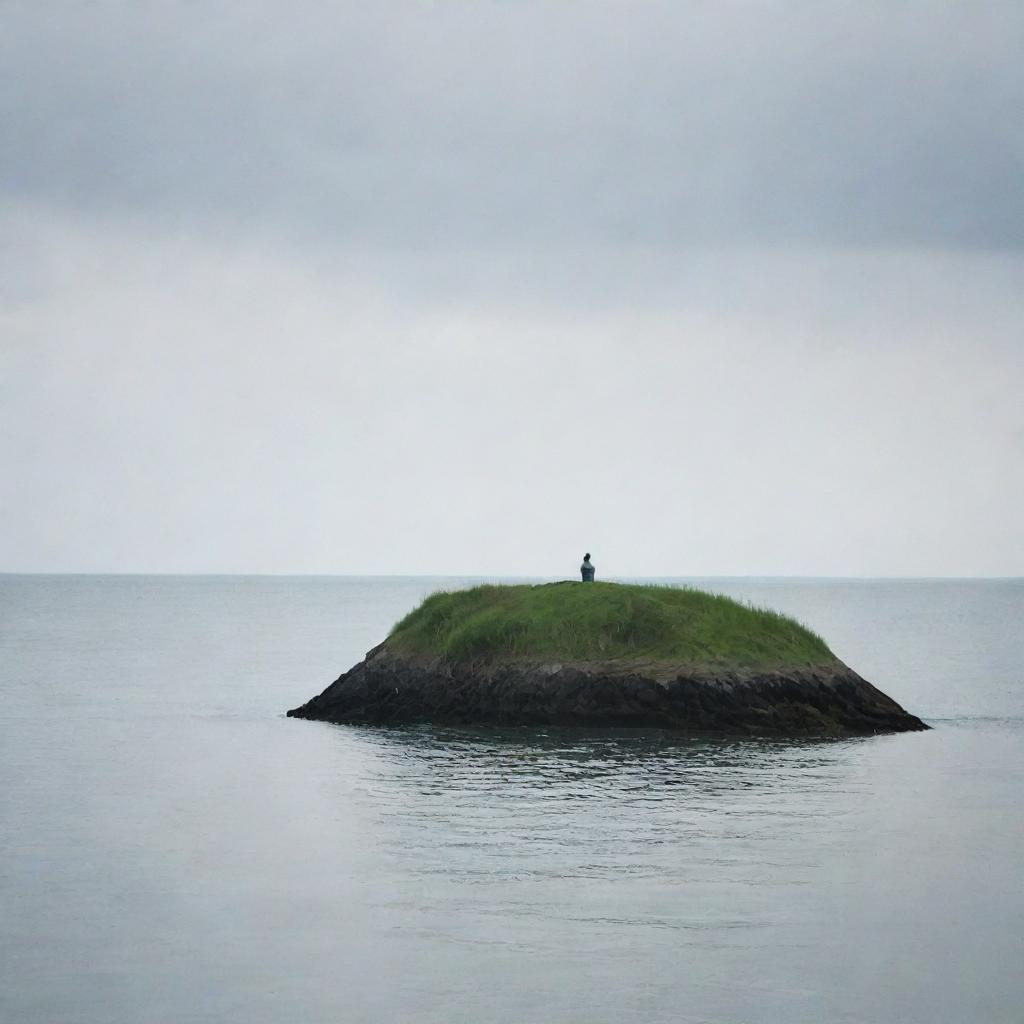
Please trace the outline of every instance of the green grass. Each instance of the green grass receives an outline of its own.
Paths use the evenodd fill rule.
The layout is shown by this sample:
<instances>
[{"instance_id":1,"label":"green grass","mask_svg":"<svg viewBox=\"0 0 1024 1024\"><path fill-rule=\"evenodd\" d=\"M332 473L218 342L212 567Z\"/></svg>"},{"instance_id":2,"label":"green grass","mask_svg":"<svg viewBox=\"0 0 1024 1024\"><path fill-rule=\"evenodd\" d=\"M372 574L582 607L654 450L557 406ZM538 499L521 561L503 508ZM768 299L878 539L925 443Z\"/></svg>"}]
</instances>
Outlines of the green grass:
<instances>
[{"instance_id":1,"label":"green grass","mask_svg":"<svg viewBox=\"0 0 1024 1024\"><path fill-rule=\"evenodd\" d=\"M690 588L597 582L588 584L568 583L505 586L485 585L466 590L434 593L395 626L388 639L388 648L400 654L438 656L457 662L501 659L607 661L627 659L743 667L830 663L836 659L823 640L807 628L779 613L742 604L729 598Z\"/></svg>"}]
</instances>

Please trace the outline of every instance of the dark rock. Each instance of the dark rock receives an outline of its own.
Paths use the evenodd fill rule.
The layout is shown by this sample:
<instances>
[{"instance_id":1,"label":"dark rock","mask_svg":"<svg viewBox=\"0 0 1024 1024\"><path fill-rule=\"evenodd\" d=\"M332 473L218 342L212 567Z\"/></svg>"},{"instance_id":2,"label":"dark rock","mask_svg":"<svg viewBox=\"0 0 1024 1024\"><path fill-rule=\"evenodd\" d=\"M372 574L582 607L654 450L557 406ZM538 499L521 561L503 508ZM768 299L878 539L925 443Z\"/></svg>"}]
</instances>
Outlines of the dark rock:
<instances>
[{"instance_id":1,"label":"dark rock","mask_svg":"<svg viewBox=\"0 0 1024 1024\"><path fill-rule=\"evenodd\" d=\"M314 699L288 712L288 716L340 723L391 724L422 723L667 728L690 732L750 735L808 735L843 736L928 729L925 724L842 663L763 671L689 669L657 663L557 664L518 661L501 663L455 664L439 659L404 658L391 653L383 643Z\"/></svg>"}]
</instances>

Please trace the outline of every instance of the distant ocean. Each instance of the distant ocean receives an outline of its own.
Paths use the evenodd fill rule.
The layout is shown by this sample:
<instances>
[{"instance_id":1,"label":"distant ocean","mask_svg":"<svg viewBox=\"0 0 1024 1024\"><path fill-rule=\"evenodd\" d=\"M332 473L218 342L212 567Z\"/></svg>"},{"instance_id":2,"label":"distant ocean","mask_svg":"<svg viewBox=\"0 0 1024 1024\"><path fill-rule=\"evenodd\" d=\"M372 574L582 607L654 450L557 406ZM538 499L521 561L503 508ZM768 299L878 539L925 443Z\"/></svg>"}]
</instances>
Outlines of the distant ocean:
<instances>
[{"instance_id":1,"label":"distant ocean","mask_svg":"<svg viewBox=\"0 0 1024 1024\"><path fill-rule=\"evenodd\" d=\"M0 576L0 1020L14 1024L421 1024L594 1024L710 1022L717 1024L1019 1024L1024 1018L1024 580L685 580L794 615L822 634L842 659L935 728L927 733L828 742L697 740L659 733L341 727L283 718L362 656L424 594L473 581L423 578Z\"/></svg>"}]
</instances>

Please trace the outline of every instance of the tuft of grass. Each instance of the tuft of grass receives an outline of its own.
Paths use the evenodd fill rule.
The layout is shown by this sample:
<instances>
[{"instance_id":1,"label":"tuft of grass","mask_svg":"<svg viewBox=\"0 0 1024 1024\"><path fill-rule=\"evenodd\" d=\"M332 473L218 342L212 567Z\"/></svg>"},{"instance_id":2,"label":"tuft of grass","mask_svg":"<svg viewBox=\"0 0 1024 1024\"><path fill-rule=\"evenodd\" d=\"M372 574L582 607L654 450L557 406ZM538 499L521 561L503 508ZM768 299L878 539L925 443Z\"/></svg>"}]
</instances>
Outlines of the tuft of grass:
<instances>
[{"instance_id":1,"label":"tuft of grass","mask_svg":"<svg viewBox=\"0 0 1024 1024\"><path fill-rule=\"evenodd\" d=\"M648 659L720 666L750 667L829 663L837 660L821 637L787 616L693 588L651 585L564 582L538 585L484 585L465 590L435 593L394 626L387 645L399 654L439 656L454 662L487 661L498 659L608 661L627 659Z\"/></svg>"}]
</instances>

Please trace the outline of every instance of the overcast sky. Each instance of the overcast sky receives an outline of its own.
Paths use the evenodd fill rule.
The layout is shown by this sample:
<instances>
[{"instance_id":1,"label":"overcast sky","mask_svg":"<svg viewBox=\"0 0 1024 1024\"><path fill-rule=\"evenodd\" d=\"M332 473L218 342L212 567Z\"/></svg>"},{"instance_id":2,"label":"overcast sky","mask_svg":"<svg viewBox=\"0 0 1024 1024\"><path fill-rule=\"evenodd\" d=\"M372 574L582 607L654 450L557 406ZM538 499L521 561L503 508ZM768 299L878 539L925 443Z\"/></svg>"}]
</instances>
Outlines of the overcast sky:
<instances>
[{"instance_id":1,"label":"overcast sky","mask_svg":"<svg viewBox=\"0 0 1024 1024\"><path fill-rule=\"evenodd\" d=\"M0 2L0 571L574 574L585 549L604 575L1024 575L1024 4L777 0L360 2Z\"/></svg>"}]
</instances>

